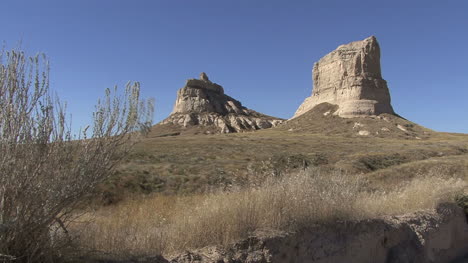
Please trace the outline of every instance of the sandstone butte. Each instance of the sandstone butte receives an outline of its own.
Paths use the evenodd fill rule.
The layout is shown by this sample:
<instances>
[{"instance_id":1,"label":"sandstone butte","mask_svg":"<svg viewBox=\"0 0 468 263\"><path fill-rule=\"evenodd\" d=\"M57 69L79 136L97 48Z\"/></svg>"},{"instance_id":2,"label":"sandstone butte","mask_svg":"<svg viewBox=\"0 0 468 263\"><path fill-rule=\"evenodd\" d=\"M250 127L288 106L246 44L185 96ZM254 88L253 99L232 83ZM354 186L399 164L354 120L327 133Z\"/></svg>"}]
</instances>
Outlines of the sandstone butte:
<instances>
[{"instance_id":1,"label":"sandstone butte","mask_svg":"<svg viewBox=\"0 0 468 263\"><path fill-rule=\"evenodd\" d=\"M313 88L312 95L306 99L300 106L293 117L297 117L312 109L317 105L325 102L339 106L338 110L333 114L343 117L357 117L374 115L378 115L384 113L395 114L391 104L390 94L386 82L382 77L380 62L380 48L376 38L372 36L361 41L352 42L348 44L342 45L316 62L313 67Z\"/></svg>"},{"instance_id":2,"label":"sandstone butte","mask_svg":"<svg viewBox=\"0 0 468 263\"><path fill-rule=\"evenodd\" d=\"M250 131L274 127L283 122L283 119L272 117L244 107L240 102L225 94L222 86L210 81L206 73L202 72L199 79L188 79L184 87L178 90L175 105L172 112L169 117L162 121L160 125L171 124L183 127L203 126L204 127L214 127L218 133L226 133Z\"/></svg>"}]
</instances>

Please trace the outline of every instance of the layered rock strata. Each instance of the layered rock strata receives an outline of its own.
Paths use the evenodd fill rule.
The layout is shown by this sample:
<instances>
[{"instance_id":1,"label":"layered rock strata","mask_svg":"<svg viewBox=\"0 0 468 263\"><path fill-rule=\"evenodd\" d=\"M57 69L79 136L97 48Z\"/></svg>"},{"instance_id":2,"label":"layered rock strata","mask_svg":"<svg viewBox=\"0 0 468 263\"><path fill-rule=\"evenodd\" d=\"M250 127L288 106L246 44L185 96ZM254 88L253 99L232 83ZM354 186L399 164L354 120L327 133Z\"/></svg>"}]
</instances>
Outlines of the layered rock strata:
<instances>
[{"instance_id":1,"label":"layered rock strata","mask_svg":"<svg viewBox=\"0 0 468 263\"><path fill-rule=\"evenodd\" d=\"M313 69L313 89L312 96L306 98L295 113L294 118L308 111L317 105L325 102L339 106L338 112L333 113L342 117L353 117L373 115L378 115L382 113L394 114L386 81L382 77L380 63L380 48L376 38L372 36L363 40L339 46L336 50L328 54L315 63Z\"/></svg>"},{"instance_id":2,"label":"layered rock strata","mask_svg":"<svg viewBox=\"0 0 468 263\"><path fill-rule=\"evenodd\" d=\"M205 73L200 73L200 79L191 79L187 80L186 85L178 91L174 108L170 116L161 122L161 124L173 124L185 127L196 126L215 127L218 133L222 133L241 132L269 128L276 126L282 122L282 119L265 115L249 109L245 107L238 101L225 94L223 87L210 81Z\"/></svg>"}]
</instances>

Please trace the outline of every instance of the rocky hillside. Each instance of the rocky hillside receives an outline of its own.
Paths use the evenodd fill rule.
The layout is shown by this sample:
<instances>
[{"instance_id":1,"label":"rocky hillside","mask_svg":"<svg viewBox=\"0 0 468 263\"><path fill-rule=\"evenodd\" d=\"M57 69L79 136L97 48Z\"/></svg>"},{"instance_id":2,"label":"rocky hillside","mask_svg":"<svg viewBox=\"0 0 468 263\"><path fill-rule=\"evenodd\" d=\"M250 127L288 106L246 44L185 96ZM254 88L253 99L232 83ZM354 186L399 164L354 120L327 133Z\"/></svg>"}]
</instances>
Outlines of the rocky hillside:
<instances>
[{"instance_id":1,"label":"rocky hillside","mask_svg":"<svg viewBox=\"0 0 468 263\"><path fill-rule=\"evenodd\" d=\"M153 128L153 133L168 134L180 132L204 133L208 134L213 133L233 133L264 129L273 127L283 122L283 119L268 116L247 108L243 106L240 102L225 94L223 87L210 81L208 77L205 73L200 73L200 79L191 79L187 80L186 85L178 91L177 97L173 111L171 115Z\"/></svg>"},{"instance_id":2,"label":"rocky hillside","mask_svg":"<svg viewBox=\"0 0 468 263\"><path fill-rule=\"evenodd\" d=\"M377 116L357 117L343 118L338 116L339 106L328 103L322 103L317 105L310 110L297 117L290 120L276 129L297 133L313 133L327 135L339 135L347 137L368 137L389 138L410 139L419 140L428 139L434 132L431 130L414 123L395 115L384 113Z\"/></svg>"}]
</instances>

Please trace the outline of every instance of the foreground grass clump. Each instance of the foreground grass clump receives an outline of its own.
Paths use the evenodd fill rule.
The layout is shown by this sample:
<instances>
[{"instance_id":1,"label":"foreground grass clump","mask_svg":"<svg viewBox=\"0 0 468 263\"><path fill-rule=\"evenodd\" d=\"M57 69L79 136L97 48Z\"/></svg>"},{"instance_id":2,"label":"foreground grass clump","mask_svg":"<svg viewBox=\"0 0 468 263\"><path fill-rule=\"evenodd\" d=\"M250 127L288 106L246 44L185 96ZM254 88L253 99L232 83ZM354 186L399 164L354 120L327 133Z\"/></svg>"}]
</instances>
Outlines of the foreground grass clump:
<instances>
[{"instance_id":1,"label":"foreground grass clump","mask_svg":"<svg viewBox=\"0 0 468 263\"><path fill-rule=\"evenodd\" d=\"M444 179L432 176L415 179L394 190L385 189L369 190L367 183L360 177L337 172L321 173L315 170L309 170L304 172L280 178L268 178L264 184L208 194L188 197L157 197L140 201L129 201L114 207L107 207L96 214L91 222L81 227L77 224L73 229L80 238L81 244L88 249L107 252L116 255L140 255L160 253L169 253L211 245L226 245L236 240L246 237L256 230L271 229L293 231L315 223L333 223L339 220L349 220L371 218L387 215L393 215L434 208L441 202L451 201L466 189L466 182L459 179Z\"/></svg>"}]
</instances>

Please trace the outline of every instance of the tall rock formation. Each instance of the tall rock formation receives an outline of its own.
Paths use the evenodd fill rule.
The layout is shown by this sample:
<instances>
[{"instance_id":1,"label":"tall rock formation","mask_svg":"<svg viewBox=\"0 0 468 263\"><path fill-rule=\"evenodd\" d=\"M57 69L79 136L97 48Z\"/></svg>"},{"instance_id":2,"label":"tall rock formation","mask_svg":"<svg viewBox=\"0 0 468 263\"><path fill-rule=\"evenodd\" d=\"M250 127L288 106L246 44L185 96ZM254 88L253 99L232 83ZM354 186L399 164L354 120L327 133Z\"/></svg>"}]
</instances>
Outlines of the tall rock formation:
<instances>
[{"instance_id":1,"label":"tall rock formation","mask_svg":"<svg viewBox=\"0 0 468 263\"><path fill-rule=\"evenodd\" d=\"M249 109L245 107L238 101L225 94L223 87L210 81L205 72L200 74L200 79L191 79L187 80L186 85L178 91L174 108L170 116L161 122L161 125L168 124L172 124L184 127L198 126L215 128L216 132L222 133L241 132L269 128L273 127L281 123L282 119L265 115Z\"/></svg>"},{"instance_id":2,"label":"tall rock formation","mask_svg":"<svg viewBox=\"0 0 468 263\"><path fill-rule=\"evenodd\" d=\"M339 109L334 113L342 117L353 117L371 115L378 115L382 113L394 114L390 101L390 96L386 81L382 79L380 63L380 47L375 37L372 36L363 40L339 46L336 50L328 54L315 63L313 69L313 89L312 96L305 99L305 100L295 113L294 118L308 111L317 105L326 102L332 104L338 105Z\"/></svg>"}]
</instances>

